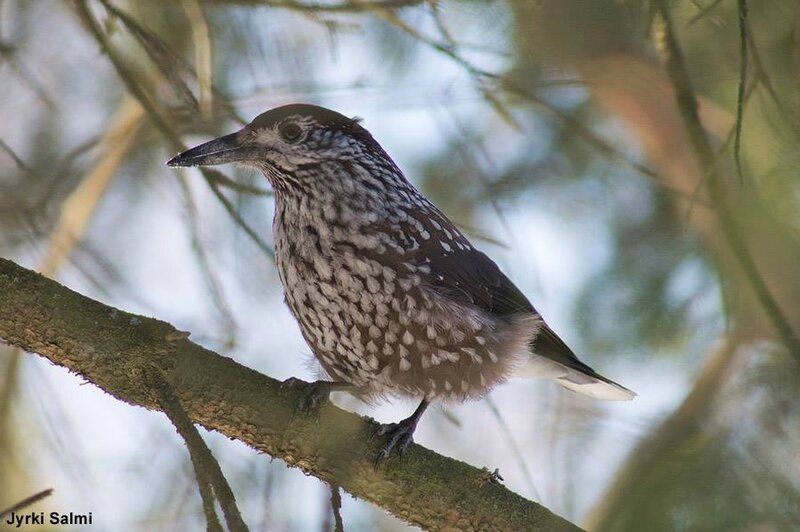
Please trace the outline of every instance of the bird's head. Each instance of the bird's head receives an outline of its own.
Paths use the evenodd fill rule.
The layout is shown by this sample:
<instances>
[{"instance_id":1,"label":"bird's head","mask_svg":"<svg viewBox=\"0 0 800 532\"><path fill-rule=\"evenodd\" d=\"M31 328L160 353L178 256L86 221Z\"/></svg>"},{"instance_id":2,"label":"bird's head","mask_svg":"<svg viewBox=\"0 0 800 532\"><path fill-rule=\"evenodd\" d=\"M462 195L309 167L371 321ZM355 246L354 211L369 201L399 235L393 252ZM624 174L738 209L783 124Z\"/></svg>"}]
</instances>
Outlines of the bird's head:
<instances>
[{"instance_id":1,"label":"bird's head","mask_svg":"<svg viewBox=\"0 0 800 532\"><path fill-rule=\"evenodd\" d=\"M276 190L325 186L319 181L323 165L352 161L372 163L392 162L367 130L360 125L358 120L319 106L304 104L291 104L264 112L239 131L213 140L190 149L176 156L167 162L167 166L178 167L218 165L233 162L260 169L267 177Z\"/></svg>"}]
</instances>

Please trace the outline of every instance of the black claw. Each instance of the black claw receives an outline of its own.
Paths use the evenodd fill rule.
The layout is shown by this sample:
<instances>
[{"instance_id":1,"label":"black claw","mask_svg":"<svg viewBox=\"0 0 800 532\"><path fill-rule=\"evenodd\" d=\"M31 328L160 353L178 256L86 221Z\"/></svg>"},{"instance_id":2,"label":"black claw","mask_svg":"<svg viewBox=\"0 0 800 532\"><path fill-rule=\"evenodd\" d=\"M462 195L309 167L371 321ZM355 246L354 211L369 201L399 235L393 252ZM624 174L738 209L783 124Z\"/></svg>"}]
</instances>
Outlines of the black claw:
<instances>
[{"instance_id":1,"label":"black claw","mask_svg":"<svg viewBox=\"0 0 800 532\"><path fill-rule=\"evenodd\" d=\"M400 445L398 450L399 454L401 458L405 453L408 448L413 442L413 439L410 434L408 437L400 441Z\"/></svg>"},{"instance_id":2,"label":"black claw","mask_svg":"<svg viewBox=\"0 0 800 532\"><path fill-rule=\"evenodd\" d=\"M382 462L390 457L394 450L400 458L402 457L413 442L413 433L416 427L416 421L405 420L399 423L382 424L375 432L373 436L388 436L386 442L379 452L374 463L376 470Z\"/></svg>"},{"instance_id":3,"label":"black claw","mask_svg":"<svg viewBox=\"0 0 800 532\"><path fill-rule=\"evenodd\" d=\"M413 434L420 418L427 408L429 404L429 400L423 400L411 416L397 423L381 424L372 436L383 436L388 435L387 441L378 453L373 466L377 469L382 461L387 459L391 456L392 451L396 449L399 457L402 457L408 448L413 442Z\"/></svg>"},{"instance_id":4,"label":"black claw","mask_svg":"<svg viewBox=\"0 0 800 532\"><path fill-rule=\"evenodd\" d=\"M384 448L378 453L374 462L374 469L378 469L382 461L386 460L387 459L389 455L389 451L388 451Z\"/></svg>"}]
</instances>

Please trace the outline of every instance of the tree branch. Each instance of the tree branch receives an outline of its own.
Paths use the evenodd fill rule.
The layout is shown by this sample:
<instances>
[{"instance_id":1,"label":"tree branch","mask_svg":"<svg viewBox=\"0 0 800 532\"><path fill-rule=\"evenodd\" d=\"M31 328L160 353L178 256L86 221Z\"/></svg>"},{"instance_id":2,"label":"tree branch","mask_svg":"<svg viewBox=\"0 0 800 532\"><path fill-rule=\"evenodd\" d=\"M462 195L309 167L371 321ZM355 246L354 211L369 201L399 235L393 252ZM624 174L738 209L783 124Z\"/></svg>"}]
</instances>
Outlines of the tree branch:
<instances>
[{"instance_id":1,"label":"tree branch","mask_svg":"<svg viewBox=\"0 0 800 532\"><path fill-rule=\"evenodd\" d=\"M180 140L177 134L163 117L159 113L154 104L137 81L135 76L121 57L111 45L107 37L94 17L84 0L76 0L74 7L79 18L98 43L111 62L121 78L126 88L139 102L149 116L153 124L168 140L176 151L184 151L188 148ZM251 239L258 248L274 261L274 251L242 217L230 200L219 190L219 184L229 182L220 172L211 168L198 168L212 191L234 221ZM114 13L120 16L119 10Z\"/></svg>"},{"instance_id":2,"label":"tree branch","mask_svg":"<svg viewBox=\"0 0 800 532\"><path fill-rule=\"evenodd\" d=\"M726 336L706 359L692 389L677 409L662 421L629 454L619 469L613 481L588 515L584 523L587 528L593 530L624 530L626 526L631 526L630 519L631 510L640 508L644 499L653 495L652 488L647 489L642 487L654 485L653 477L664 473L664 464L674 460L676 453L702 438L709 424L708 419L715 405L715 400L725 381L729 378L734 366L736 350L742 339L732 336Z\"/></svg>"},{"instance_id":3,"label":"tree branch","mask_svg":"<svg viewBox=\"0 0 800 532\"><path fill-rule=\"evenodd\" d=\"M0 519L3 519L10 514L15 513L44 499L50 496L55 491L51 488L47 489L28 497L6 509L0 511Z\"/></svg>"},{"instance_id":4,"label":"tree branch","mask_svg":"<svg viewBox=\"0 0 800 532\"><path fill-rule=\"evenodd\" d=\"M213 495L218 500L223 511L228 529L232 532L247 532L248 528L243 521L235 501L234 495L217 462L210 450L168 384L161 379L159 374L155 374L151 385L161 392L161 404L166 414L186 444L195 471L207 521L207 528L209 532L218 530L222 532L222 528L216 516Z\"/></svg>"},{"instance_id":5,"label":"tree branch","mask_svg":"<svg viewBox=\"0 0 800 532\"><path fill-rule=\"evenodd\" d=\"M413 444L401 461L393 460L377 471L372 464L381 442L372 439L377 423L327 404L322 407L318 420L291 415L303 389L281 388L279 382L191 342L171 325L155 319L130 314L90 299L6 259L0 260L0 337L8 343L40 355L90 381L121 401L154 410L162 410L160 392L152 386L152 375L159 375L169 386L191 420L286 462L323 481L338 484L352 495L378 505L401 519L430 530L581 530L573 524L501 486L483 482L484 471Z\"/></svg>"}]
</instances>

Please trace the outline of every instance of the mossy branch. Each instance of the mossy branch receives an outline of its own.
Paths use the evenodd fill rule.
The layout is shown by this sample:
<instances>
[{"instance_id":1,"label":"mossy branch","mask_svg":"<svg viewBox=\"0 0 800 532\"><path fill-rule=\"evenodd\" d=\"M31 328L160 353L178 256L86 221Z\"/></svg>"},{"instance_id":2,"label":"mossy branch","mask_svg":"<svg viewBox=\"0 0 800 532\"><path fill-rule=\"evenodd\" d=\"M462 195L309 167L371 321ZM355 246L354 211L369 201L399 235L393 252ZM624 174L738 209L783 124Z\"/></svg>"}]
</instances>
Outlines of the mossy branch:
<instances>
[{"instance_id":1,"label":"mossy branch","mask_svg":"<svg viewBox=\"0 0 800 532\"><path fill-rule=\"evenodd\" d=\"M128 313L94 301L13 262L0 257L0 340L40 355L86 379L118 399L132 405L163 411L163 397L152 376L157 374L169 386L191 421L240 441L324 481L338 485L356 497L374 503L407 522L432 530L581 530L574 525L500 485L485 482L487 472L416 445L412 445L402 460L393 459L377 471L372 464L381 442L371 438L378 424L327 404L322 407L318 420L291 414L303 390L292 387L281 388L278 381L258 373L194 343L168 323Z\"/></svg>"}]
</instances>

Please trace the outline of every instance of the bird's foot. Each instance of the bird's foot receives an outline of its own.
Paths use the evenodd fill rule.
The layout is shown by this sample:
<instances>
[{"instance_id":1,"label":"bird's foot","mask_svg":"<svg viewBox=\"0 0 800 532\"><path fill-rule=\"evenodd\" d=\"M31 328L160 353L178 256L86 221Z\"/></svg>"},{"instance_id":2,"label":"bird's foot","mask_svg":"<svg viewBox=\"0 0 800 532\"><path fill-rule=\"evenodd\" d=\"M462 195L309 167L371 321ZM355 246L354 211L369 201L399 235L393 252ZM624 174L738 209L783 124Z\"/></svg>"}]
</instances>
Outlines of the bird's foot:
<instances>
[{"instance_id":1,"label":"bird's foot","mask_svg":"<svg viewBox=\"0 0 800 532\"><path fill-rule=\"evenodd\" d=\"M412 415L398 423L382 424L376 431L373 436L388 436L386 442L379 452L374 463L376 470L381 462L389 458L395 448L401 457L413 442L413 434L421 417L428 407L430 403L428 399L423 399Z\"/></svg>"},{"instance_id":2,"label":"bird's foot","mask_svg":"<svg viewBox=\"0 0 800 532\"><path fill-rule=\"evenodd\" d=\"M295 405L292 417L298 414L311 415L311 414L318 415L320 406L329 399L330 393L333 391L345 390L350 388L350 384L320 380L310 383L294 377L290 377L281 383L281 388L302 388L302 395Z\"/></svg>"},{"instance_id":3,"label":"bird's foot","mask_svg":"<svg viewBox=\"0 0 800 532\"><path fill-rule=\"evenodd\" d=\"M500 474L497 468L492 472L485 468L483 468L484 474L481 479L481 485L490 484L500 484L504 479Z\"/></svg>"},{"instance_id":4,"label":"bird's foot","mask_svg":"<svg viewBox=\"0 0 800 532\"><path fill-rule=\"evenodd\" d=\"M397 423L381 424L374 434L375 437L388 436L386 442L379 452L375 460L374 464L376 468L385 460L389 458L394 450L401 458L413 441L413 434L416 428L417 420L409 418Z\"/></svg>"}]
</instances>

